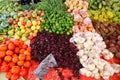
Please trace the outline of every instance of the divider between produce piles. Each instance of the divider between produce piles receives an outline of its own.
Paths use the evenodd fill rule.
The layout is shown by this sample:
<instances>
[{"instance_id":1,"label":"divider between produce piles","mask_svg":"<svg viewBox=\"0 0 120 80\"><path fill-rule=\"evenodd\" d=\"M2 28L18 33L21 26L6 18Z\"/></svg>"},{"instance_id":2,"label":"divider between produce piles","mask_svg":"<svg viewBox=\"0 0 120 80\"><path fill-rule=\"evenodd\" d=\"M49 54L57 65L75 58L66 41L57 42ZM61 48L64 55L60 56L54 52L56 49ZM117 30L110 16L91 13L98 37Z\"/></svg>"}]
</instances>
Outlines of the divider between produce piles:
<instances>
[{"instance_id":1,"label":"divider between produce piles","mask_svg":"<svg viewBox=\"0 0 120 80\"><path fill-rule=\"evenodd\" d=\"M80 69L80 73L87 76L88 77L93 77L97 79L99 79L101 77L106 80L107 79L115 73L119 73L120 72L119 67L120 69L120 65L116 64L112 63L114 64L109 64L108 62L103 59L101 59L101 56L108 60L112 58L113 58L114 55L107 49L106 50L106 46L105 42L104 42L102 37L97 33L96 32L92 25L92 23L87 12L87 9L75 8L77 7L72 6L72 9L71 7L72 3L75 3L75 2L70 1L66 0L66 4L70 9L67 10L71 13L71 15L75 16L74 17L74 21L77 23L75 24L77 25L73 26L73 32L74 32L73 36L70 40L70 42L75 44L75 45L79 50L77 54L78 55L80 59L80 63L85 67ZM78 2L82 2L81 0ZM77 4L77 1L76 3Z\"/></svg>"}]
</instances>

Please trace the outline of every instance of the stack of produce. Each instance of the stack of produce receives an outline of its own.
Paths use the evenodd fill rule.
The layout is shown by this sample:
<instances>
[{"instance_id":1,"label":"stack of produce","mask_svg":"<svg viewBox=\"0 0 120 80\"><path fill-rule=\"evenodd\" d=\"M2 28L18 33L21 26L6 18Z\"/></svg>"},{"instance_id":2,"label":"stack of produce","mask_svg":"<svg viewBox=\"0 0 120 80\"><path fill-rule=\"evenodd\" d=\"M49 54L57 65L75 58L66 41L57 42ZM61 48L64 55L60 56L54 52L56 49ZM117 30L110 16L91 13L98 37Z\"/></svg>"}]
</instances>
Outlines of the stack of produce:
<instances>
[{"instance_id":1,"label":"stack of produce","mask_svg":"<svg viewBox=\"0 0 120 80\"><path fill-rule=\"evenodd\" d=\"M112 23L104 22L92 21L93 23L93 25L96 31L103 36L104 39L107 39L107 37L112 36L114 34L118 34L119 36L120 32L120 23Z\"/></svg>"},{"instance_id":2,"label":"stack of produce","mask_svg":"<svg viewBox=\"0 0 120 80\"><path fill-rule=\"evenodd\" d=\"M84 32L89 31L94 32L95 31L92 24L91 19L90 19L88 14L86 10L85 9L77 10L79 9L75 9L71 12L71 16L72 14L74 16L74 20L75 24L73 27L73 31L74 33L77 32Z\"/></svg>"},{"instance_id":3,"label":"stack of produce","mask_svg":"<svg viewBox=\"0 0 120 80\"><path fill-rule=\"evenodd\" d=\"M8 19L14 17L15 14L18 14L15 12L10 12L12 13L5 12L3 13L1 13L0 16L0 34L5 34L9 31L8 30L12 29L10 28L9 27Z\"/></svg>"},{"instance_id":4,"label":"stack of produce","mask_svg":"<svg viewBox=\"0 0 120 80\"><path fill-rule=\"evenodd\" d=\"M13 41L9 40L8 40L4 43L0 44L0 70L1 72L5 72L6 74L6 78L10 79L11 80L19 80L17 79L21 76L25 78L27 77L28 72L29 68L31 65L31 48L27 46L29 45L25 44L24 43L24 42L20 40L15 40Z\"/></svg>"},{"instance_id":5,"label":"stack of produce","mask_svg":"<svg viewBox=\"0 0 120 80\"><path fill-rule=\"evenodd\" d=\"M43 19L46 21L42 23L41 26L43 29L49 32L60 34L66 33L66 34L70 35L72 32L72 26L74 25L73 18L70 14L71 13L69 13L65 11L66 9L65 5L62 0L57 0L59 1L55 0L41 0L43 1L39 3L35 6L37 9L44 10L45 12L45 16L44 14Z\"/></svg>"},{"instance_id":6,"label":"stack of produce","mask_svg":"<svg viewBox=\"0 0 120 80\"><path fill-rule=\"evenodd\" d=\"M100 58L103 57L107 60L111 59L112 57L113 59L113 54L107 49L106 48L105 42L104 42L102 37L97 33L91 32L79 32L75 34L74 34L72 38L71 37L70 42L74 44L79 50L77 53L78 57L79 55L80 64L82 64L83 68L80 69L80 73L83 75L85 75L89 77L94 77L95 79L99 79L101 77L106 80L110 78L110 76L111 76L115 73L120 73L120 69L119 71L120 65L116 64L111 64L106 61Z\"/></svg>"},{"instance_id":7,"label":"stack of produce","mask_svg":"<svg viewBox=\"0 0 120 80\"><path fill-rule=\"evenodd\" d=\"M68 10L71 14L72 15L74 16L74 20L75 24L72 29L74 30L71 30L75 33L77 32L81 32L79 31L84 32L89 31L94 32L95 31L92 25L92 23L87 12L88 4L88 2L87 1L79 0L66 0L65 3L68 8Z\"/></svg>"},{"instance_id":8,"label":"stack of produce","mask_svg":"<svg viewBox=\"0 0 120 80\"><path fill-rule=\"evenodd\" d=\"M73 44L69 42L69 40L71 36L71 35L62 34L50 33L45 31L41 31L43 32L38 33L34 40L31 44L32 52L32 56L33 54L34 59L40 62L51 53L52 53L56 60L58 65L58 67L62 68L66 68L66 67L73 70L74 75L77 76L78 76L79 72L79 68L83 67L80 65L82 64L78 64L79 62L79 60L76 54L78 50Z\"/></svg>"},{"instance_id":9,"label":"stack of produce","mask_svg":"<svg viewBox=\"0 0 120 80\"><path fill-rule=\"evenodd\" d=\"M88 9L88 5L89 3L85 0L66 0L65 3L68 8L69 8L68 11L70 12L75 9L79 9L79 10L83 9L87 10Z\"/></svg>"},{"instance_id":10,"label":"stack of produce","mask_svg":"<svg viewBox=\"0 0 120 80\"><path fill-rule=\"evenodd\" d=\"M89 9L88 11L92 20L93 20L92 22L95 29L98 33L102 35L104 39L106 39L110 36L114 35L115 34L120 35L120 1L118 0L110 0L112 1L106 0L96 0L98 1L94 0L89 0Z\"/></svg>"},{"instance_id":11,"label":"stack of produce","mask_svg":"<svg viewBox=\"0 0 120 80\"><path fill-rule=\"evenodd\" d=\"M8 12L9 13L13 12L17 12L21 10L21 5L17 3L17 1L4 0L0 0L0 13Z\"/></svg>"},{"instance_id":12,"label":"stack of produce","mask_svg":"<svg viewBox=\"0 0 120 80\"><path fill-rule=\"evenodd\" d=\"M89 11L90 15L93 20L97 20L101 22L107 22L105 21L110 22L120 22L120 1L118 0L109 0L111 1L107 0L96 0L98 1L94 0L89 0L89 5L90 3L89 7Z\"/></svg>"},{"instance_id":13,"label":"stack of produce","mask_svg":"<svg viewBox=\"0 0 120 80\"><path fill-rule=\"evenodd\" d=\"M116 55L116 57L120 58L120 35L116 34L116 35L111 36L105 40L107 47L110 51Z\"/></svg>"},{"instance_id":14,"label":"stack of produce","mask_svg":"<svg viewBox=\"0 0 120 80\"><path fill-rule=\"evenodd\" d=\"M8 21L10 25L9 27L10 29L8 32L8 36L9 38L14 37L16 39L23 39L21 40L26 41L28 37L29 38L31 39L32 35L34 38L36 36L38 31L41 30L40 25L41 22L43 21L41 17L42 15L43 17L44 13L43 11L40 11L36 9L37 10L29 11L27 10L19 12L17 15L14 15L14 18L9 18Z\"/></svg>"},{"instance_id":15,"label":"stack of produce","mask_svg":"<svg viewBox=\"0 0 120 80\"><path fill-rule=\"evenodd\" d=\"M7 0L3 1L5 0L0 0L0 34L6 34L10 28L8 28L9 25L7 21L8 21L8 18L12 18L17 12L17 11L21 10L21 6L15 1L11 1Z\"/></svg>"}]
</instances>

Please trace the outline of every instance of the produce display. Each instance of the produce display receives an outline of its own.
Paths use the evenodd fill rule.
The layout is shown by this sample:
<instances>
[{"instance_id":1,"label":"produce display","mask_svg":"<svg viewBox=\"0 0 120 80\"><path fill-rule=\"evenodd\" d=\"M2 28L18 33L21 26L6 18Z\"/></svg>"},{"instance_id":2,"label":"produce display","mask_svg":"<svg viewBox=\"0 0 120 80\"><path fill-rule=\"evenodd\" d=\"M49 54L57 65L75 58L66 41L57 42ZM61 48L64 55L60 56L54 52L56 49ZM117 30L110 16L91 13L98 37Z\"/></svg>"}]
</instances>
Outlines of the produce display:
<instances>
[{"instance_id":1,"label":"produce display","mask_svg":"<svg viewBox=\"0 0 120 80\"><path fill-rule=\"evenodd\" d=\"M91 19L100 21L101 22L111 22L109 23L114 22L120 22L120 1L118 0L109 0L111 1L107 0L96 0L98 1L94 0L90 0L88 1L89 3L89 10L88 11L90 15Z\"/></svg>"},{"instance_id":2,"label":"produce display","mask_svg":"<svg viewBox=\"0 0 120 80\"><path fill-rule=\"evenodd\" d=\"M65 3L67 7L69 7L68 11L73 11L71 10L77 9L81 10L82 9L86 9L87 11L89 3L88 4L87 0L66 0Z\"/></svg>"},{"instance_id":3,"label":"produce display","mask_svg":"<svg viewBox=\"0 0 120 80\"><path fill-rule=\"evenodd\" d=\"M35 60L38 60L40 62L48 55L51 53L53 54L55 58L58 63L58 66L61 67L67 67L73 70L74 74L77 76L79 73L78 69L83 66L79 65L81 64L76 64L79 63L79 59L76 54L77 50L75 46L71 43L70 44L69 40L71 36L70 34L69 36L65 34L64 35L54 34L56 33L51 33L44 31L42 32L37 34L37 38L36 36L34 40L31 44L32 52L33 57L34 55ZM74 62L73 60L74 58ZM46 54L43 54L44 53Z\"/></svg>"},{"instance_id":4,"label":"produce display","mask_svg":"<svg viewBox=\"0 0 120 80\"><path fill-rule=\"evenodd\" d=\"M12 0L14 1L6 0L0 0L0 13L7 12L11 13L12 12L16 12L21 10L21 5L17 3L17 1Z\"/></svg>"},{"instance_id":5,"label":"produce display","mask_svg":"<svg viewBox=\"0 0 120 80\"><path fill-rule=\"evenodd\" d=\"M79 9L75 9L71 12L71 16L72 14L74 16L74 20L75 24L72 29L73 29L73 31L74 33L79 32L84 32L88 31L95 32L95 31L92 24L91 19L90 19L88 14L86 10L85 9L77 10Z\"/></svg>"},{"instance_id":6,"label":"produce display","mask_svg":"<svg viewBox=\"0 0 120 80\"><path fill-rule=\"evenodd\" d=\"M8 19L14 17L15 14L18 14L15 12L10 12L12 13L5 12L3 13L1 13L0 16L0 34L5 34L9 31L8 30L12 29L9 27Z\"/></svg>"},{"instance_id":7,"label":"produce display","mask_svg":"<svg viewBox=\"0 0 120 80\"><path fill-rule=\"evenodd\" d=\"M14 37L16 39L20 39L20 38L24 41L28 40L27 39L27 38L31 38L33 35L35 37L36 36L38 31L41 29L40 24L43 20L42 18L39 18L44 15L44 12L42 11L40 11L36 9L37 10L31 11L25 10L24 12L22 11L19 13L15 15L14 14L14 18L10 18L8 19L8 23L11 25L8 27L12 29L8 30L8 37L11 37L9 38Z\"/></svg>"},{"instance_id":8,"label":"produce display","mask_svg":"<svg viewBox=\"0 0 120 80\"><path fill-rule=\"evenodd\" d=\"M44 76L44 80L52 79L55 80L55 79L60 80L78 80L74 75L72 72L73 71L67 68L63 69L65 68L59 68L53 69L55 68L51 69L50 69L46 75ZM55 77L54 78L54 76L55 76Z\"/></svg>"},{"instance_id":9,"label":"produce display","mask_svg":"<svg viewBox=\"0 0 120 80\"><path fill-rule=\"evenodd\" d=\"M73 18L70 14L71 13L69 13L63 10L65 10L65 4L61 1L63 0L56 1L58 0L43 0L42 2L36 5L38 8L38 9L43 10L45 10L45 16L44 14L43 19L46 21L42 23L41 26L43 29L49 32L58 33L56 34L61 34L65 33L69 35L72 33L72 26L74 25Z\"/></svg>"},{"instance_id":10,"label":"produce display","mask_svg":"<svg viewBox=\"0 0 120 80\"><path fill-rule=\"evenodd\" d=\"M0 0L0 80L58 80L119 80L120 78L120 20L120 1L118 0L87 0L18 0L14 1L8 0ZM4 73L7 79L1 77Z\"/></svg>"},{"instance_id":11,"label":"produce display","mask_svg":"<svg viewBox=\"0 0 120 80\"><path fill-rule=\"evenodd\" d=\"M106 44L107 44L107 48L113 53L117 56L116 57L120 58L120 35L112 35L114 36L110 36L109 39L105 40Z\"/></svg>"},{"instance_id":12,"label":"produce display","mask_svg":"<svg viewBox=\"0 0 120 80\"><path fill-rule=\"evenodd\" d=\"M4 1L5 0L0 0L0 34L6 34L10 28L9 29L9 25L8 22L7 22L9 18L11 18L16 14L17 14L18 11L22 10L21 5L19 4L15 1L6 0Z\"/></svg>"},{"instance_id":13,"label":"produce display","mask_svg":"<svg viewBox=\"0 0 120 80\"><path fill-rule=\"evenodd\" d=\"M77 47L80 50L77 53L77 54L79 57L80 63L82 64L83 68L80 69L80 73L89 77L91 76L92 77L96 77L94 78L99 79L102 75L102 78L106 80L115 73L119 73L120 72L119 67L120 69L120 64L119 66L116 64L115 63L113 68L112 65L111 65L106 61L102 59L101 60L101 56L102 56L106 59L108 60L112 58L113 56L113 54L108 50L106 48L105 41L104 43L102 38L99 34L95 33L89 32L82 33L84 32L80 32L75 34L74 34L72 38L71 37L70 42L74 43Z\"/></svg>"},{"instance_id":14,"label":"produce display","mask_svg":"<svg viewBox=\"0 0 120 80\"><path fill-rule=\"evenodd\" d=\"M24 43L24 42L20 40L17 40L17 39L13 41L9 40L7 40L6 43L2 44L0 44L0 71L5 72L6 74L6 78L13 80L17 80L20 76L25 77L26 77L28 73L28 69L30 68L31 64L31 57L32 59L31 54L31 48L27 46L29 45L25 44Z\"/></svg>"},{"instance_id":15,"label":"produce display","mask_svg":"<svg viewBox=\"0 0 120 80\"><path fill-rule=\"evenodd\" d=\"M92 21L94 27L96 31L97 32L102 35L103 38L106 39L108 39L106 38L115 34L120 35L120 23L112 23L104 22Z\"/></svg>"}]
</instances>

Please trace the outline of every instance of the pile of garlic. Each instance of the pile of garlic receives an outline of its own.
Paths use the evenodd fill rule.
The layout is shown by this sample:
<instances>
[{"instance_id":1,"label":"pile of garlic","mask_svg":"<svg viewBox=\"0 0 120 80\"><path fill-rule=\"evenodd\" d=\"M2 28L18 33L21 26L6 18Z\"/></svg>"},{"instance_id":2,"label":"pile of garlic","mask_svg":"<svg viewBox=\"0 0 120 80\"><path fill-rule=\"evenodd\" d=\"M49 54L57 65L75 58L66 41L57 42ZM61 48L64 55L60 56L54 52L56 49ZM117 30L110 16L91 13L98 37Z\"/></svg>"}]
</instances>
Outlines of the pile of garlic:
<instances>
[{"instance_id":1,"label":"pile of garlic","mask_svg":"<svg viewBox=\"0 0 120 80\"><path fill-rule=\"evenodd\" d=\"M73 14L74 18L75 26L73 26L73 29L72 29L74 33L79 32L84 32L88 31L95 32L94 28L93 27L92 22L90 18L88 12L87 14L87 10L83 9L79 10L80 9L74 9L71 13L72 16Z\"/></svg>"},{"instance_id":2,"label":"pile of garlic","mask_svg":"<svg viewBox=\"0 0 120 80\"><path fill-rule=\"evenodd\" d=\"M83 0L66 0L65 3L67 7L69 7L68 11L70 12L71 11L74 9L76 9L76 8L80 10L81 9L86 9L87 11L89 3L87 1Z\"/></svg>"},{"instance_id":3,"label":"pile of garlic","mask_svg":"<svg viewBox=\"0 0 120 80\"><path fill-rule=\"evenodd\" d=\"M112 58L113 56L113 54L107 49L106 48L105 41L104 43L103 39L98 33L94 32L80 32L73 34L73 36L70 40L70 42L74 44L79 50L77 53L77 54L79 57L80 62L83 66L84 67L79 70L80 73L89 77L93 77L97 79L100 79L98 78L103 77L104 80L109 80L109 77L113 75L115 73L119 73L120 71L120 65L116 64L111 64L106 61L102 59L101 60L101 56L102 56L106 59L108 60Z\"/></svg>"}]
</instances>

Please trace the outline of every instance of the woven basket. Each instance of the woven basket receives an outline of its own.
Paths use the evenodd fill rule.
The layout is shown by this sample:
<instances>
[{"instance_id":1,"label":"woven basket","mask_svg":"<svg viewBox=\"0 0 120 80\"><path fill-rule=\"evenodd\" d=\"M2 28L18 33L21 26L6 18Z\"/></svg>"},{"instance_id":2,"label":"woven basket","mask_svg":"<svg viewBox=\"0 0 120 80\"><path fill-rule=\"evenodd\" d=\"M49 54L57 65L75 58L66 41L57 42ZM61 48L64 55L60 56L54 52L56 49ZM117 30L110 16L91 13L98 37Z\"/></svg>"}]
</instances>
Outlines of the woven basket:
<instances>
[{"instance_id":1,"label":"woven basket","mask_svg":"<svg viewBox=\"0 0 120 80\"><path fill-rule=\"evenodd\" d=\"M110 36L117 34L120 34L120 23L110 23L104 22L92 21L94 27L96 31L100 34L101 34L101 36L105 39Z\"/></svg>"}]
</instances>

